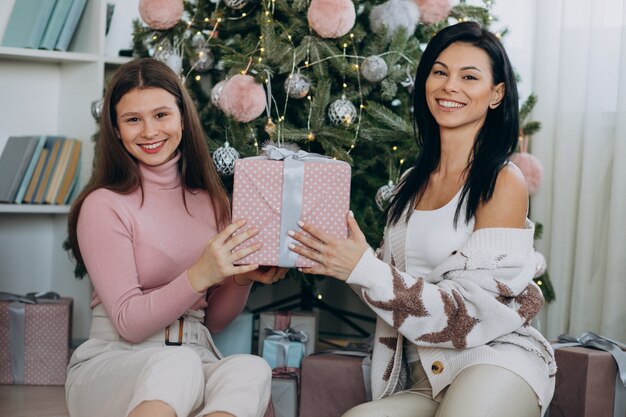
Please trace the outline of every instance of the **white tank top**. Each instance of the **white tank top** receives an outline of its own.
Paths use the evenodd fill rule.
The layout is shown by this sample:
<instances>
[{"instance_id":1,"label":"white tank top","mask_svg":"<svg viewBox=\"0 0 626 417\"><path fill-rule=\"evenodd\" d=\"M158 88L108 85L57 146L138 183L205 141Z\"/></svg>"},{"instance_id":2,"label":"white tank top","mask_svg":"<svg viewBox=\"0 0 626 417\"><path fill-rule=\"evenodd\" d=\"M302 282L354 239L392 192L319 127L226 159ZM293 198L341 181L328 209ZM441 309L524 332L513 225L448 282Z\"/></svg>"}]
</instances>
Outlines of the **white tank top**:
<instances>
[{"instance_id":1,"label":"white tank top","mask_svg":"<svg viewBox=\"0 0 626 417\"><path fill-rule=\"evenodd\" d=\"M406 272L415 278L425 277L437 266L443 262L453 251L460 250L467 241L474 229L475 221L473 217L466 225L465 221L466 199L462 205L456 229L454 225L454 217L461 193L460 189L455 196L446 204L442 207L434 210L414 210L407 225L405 241L406 267ZM405 354L409 362L419 361L419 355L416 346L409 341L405 339Z\"/></svg>"}]
</instances>

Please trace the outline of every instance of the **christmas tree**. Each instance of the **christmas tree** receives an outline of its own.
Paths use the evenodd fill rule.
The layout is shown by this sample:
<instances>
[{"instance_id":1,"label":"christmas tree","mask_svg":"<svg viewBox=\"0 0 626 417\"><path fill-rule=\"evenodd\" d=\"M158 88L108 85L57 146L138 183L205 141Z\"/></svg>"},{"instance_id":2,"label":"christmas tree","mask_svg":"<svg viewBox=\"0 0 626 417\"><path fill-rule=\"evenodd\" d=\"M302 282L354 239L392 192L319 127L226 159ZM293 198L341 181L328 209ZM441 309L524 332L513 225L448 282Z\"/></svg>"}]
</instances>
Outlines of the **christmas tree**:
<instances>
[{"instance_id":1,"label":"christmas tree","mask_svg":"<svg viewBox=\"0 0 626 417\"><path fill-rule=\"evenodd\" d=\"M310 0L185 0L158 1L140 0L141 20L133 22L134 56L152 56L166 63L183 78L197 105L213 157L227 187L231 187L234 158L258 155L264 142L270 141L282 146L297 146L305 151L323 154L349 162L352 167L351 207L369 242L375 246L381 240L385 219L384 209L404 167L411 166L419 151L416 147L412 122L411 94L414 74L422 52L432 36L442 28L459 21L474 20L488 28L497 19L491 14L493 0L483 0L481 7L462 2L452 7L449 0Z\"/></svg>"}]
</instances>

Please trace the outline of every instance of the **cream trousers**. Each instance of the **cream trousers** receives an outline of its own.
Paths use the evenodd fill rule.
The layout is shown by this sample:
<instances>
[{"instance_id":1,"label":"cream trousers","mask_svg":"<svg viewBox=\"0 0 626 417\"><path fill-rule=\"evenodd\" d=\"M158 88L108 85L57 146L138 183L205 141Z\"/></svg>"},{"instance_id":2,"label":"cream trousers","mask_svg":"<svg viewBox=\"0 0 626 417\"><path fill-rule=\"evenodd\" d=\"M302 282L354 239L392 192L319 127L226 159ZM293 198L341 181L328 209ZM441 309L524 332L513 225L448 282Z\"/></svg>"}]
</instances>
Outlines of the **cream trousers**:
<instances>
[{"instance_id":1,"label":"cream trousers","mask_svg":"<svg viewBox=\"0 0 626 417\"><path fill-rule=\"evenodd\" d=\"M521 377L506 369L491 365L476 365L468 368L458 375L451 385L433 400L431 386L420 363L416 362L411 365L412 386L409 390L398 392L388 397L359 405L347 411L342 417L539 417L540 411L537 397L533 390Z\"/></svg>"},{"instance_id":2,"label":"cream trousers","mask_svg":"<svg viewBox=\"0 0 626 417\"><path fill-rule=\"evenodd\" d=\"M165 346L165 331L161 331L139 344L131 344L118 336L102 307L94 307L90 338L75 351L70 361L66 386L66 398L70 417L126 417L136 406L145 401L158 400L165 402L174 409L178 417L200 416L217 411L227 412L239 417L263 417L270 399L271 381L271 369L262 358L251 355L233 355L223 359L214 346L209 332L202 324L203 314L197 311L189 312L185 316L180 334L178 329L180 321L173 323L168 333L170 341L178 342L179 333L183 342L180 346Z\"/></svg>"}]
</instances>

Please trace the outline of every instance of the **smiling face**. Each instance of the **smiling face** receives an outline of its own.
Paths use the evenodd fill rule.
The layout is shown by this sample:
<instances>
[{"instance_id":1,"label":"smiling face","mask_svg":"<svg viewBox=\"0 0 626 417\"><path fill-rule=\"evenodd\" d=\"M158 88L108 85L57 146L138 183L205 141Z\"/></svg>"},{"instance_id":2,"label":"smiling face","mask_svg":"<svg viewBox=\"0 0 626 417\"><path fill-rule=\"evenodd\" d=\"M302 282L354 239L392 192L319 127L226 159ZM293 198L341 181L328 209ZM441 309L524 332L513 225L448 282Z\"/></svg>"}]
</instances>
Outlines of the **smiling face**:
<instances>
[{"instance_id":1,"label":"smiling face","mask_svg":"<svg viewBox=\"0 0 626 417\"><path fill-rule=\"evenodd\" d=\"M504 82L494 85L490 59L484 50L466 43L456 42L444 49L437 58L426 80L425 89L427 105L430 111L442 130L459 130L474 137L485 121L489 108L496 108L500 103L504 95Z\"/></svg>"},{"instance_id":2,"label":"smiling face","mask_svg":"<svg viewBox=\"0 0 626 417\"><path fill-rule=\"evenodd\" d=\"M174 157L182 137L182 123L181 114L175 97L164 89L156 88L139 89L135 88L124 95L115 106L116 112L117 131L125 149L140 162L150 166L158 166L168 161Z\"/></svg>"}]
</instances>

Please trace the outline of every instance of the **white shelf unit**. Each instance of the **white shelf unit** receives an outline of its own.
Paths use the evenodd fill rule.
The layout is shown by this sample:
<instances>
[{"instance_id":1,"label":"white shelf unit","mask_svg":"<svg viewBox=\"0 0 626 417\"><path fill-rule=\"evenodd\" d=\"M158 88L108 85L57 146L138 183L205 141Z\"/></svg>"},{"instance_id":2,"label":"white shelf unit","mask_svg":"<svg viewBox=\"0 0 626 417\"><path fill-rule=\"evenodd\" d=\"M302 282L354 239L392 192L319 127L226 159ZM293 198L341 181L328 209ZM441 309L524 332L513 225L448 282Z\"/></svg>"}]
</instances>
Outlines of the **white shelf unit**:
<instances>
[{"instance_id":1,"label":"white shelf unit","mask_svg":"<svg viewBox=\"0 0 626 417\"><path fill-rule=\"evenodd\" d=\"M0 137L43 134L72 136L83 141L80 184L84 185L89 178L93 159L92 135L98 130L91 113L91 102L102 97L106 81L114 70L129 59L105 56L106 0L89 0L68 52L0 47ZM90 322L89 305L91 297L91 287L88 279L76 280L73 273L74 265L62 247L67 235L67 220L68 206L0 204L0 290L21 294L36 291L54 291L74 299L73 334L74 339L87 339ZM0 37L3 36L15 0L1 0L0 5Z\"/></svg>"}]
</instances>

